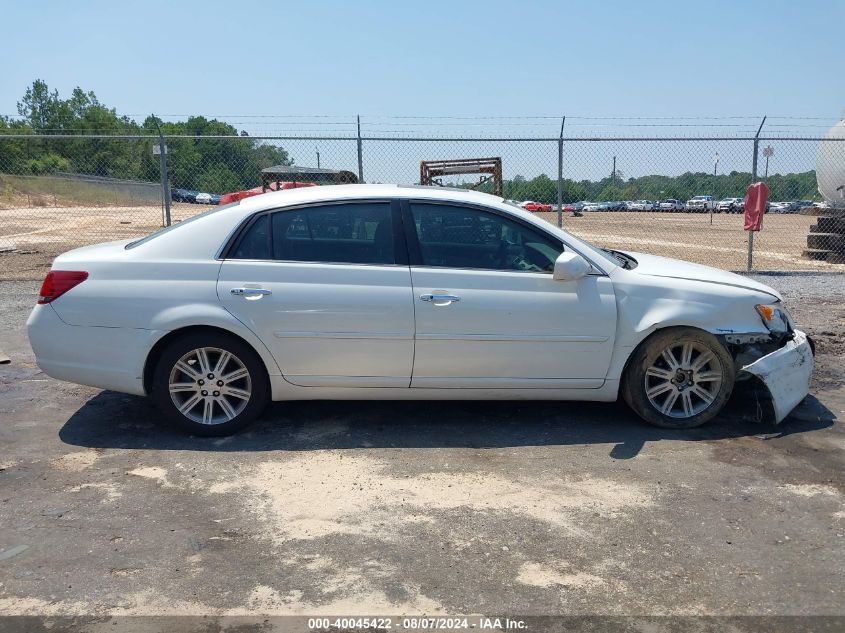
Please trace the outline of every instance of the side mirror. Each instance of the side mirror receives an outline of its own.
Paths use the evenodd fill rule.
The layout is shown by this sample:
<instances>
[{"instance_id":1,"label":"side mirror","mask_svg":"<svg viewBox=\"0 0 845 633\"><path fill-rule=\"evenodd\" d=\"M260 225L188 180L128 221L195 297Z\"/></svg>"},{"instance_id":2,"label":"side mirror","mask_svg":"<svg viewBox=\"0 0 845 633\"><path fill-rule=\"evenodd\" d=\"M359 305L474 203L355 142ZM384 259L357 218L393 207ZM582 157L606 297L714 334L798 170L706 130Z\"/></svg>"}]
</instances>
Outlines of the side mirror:
<instances>
[{"instance_id":1,"label":"side mirror","mask_svg":"<svg viewBox=\"0 0 845 633\"><path fill-rule=\"evenodd\" d=\"M590 272L591 266L581 255L571 252L564 252L559 255L554 264L553 279L561 281L574 281L584 277Z\"/></svg>"}]
</instances>

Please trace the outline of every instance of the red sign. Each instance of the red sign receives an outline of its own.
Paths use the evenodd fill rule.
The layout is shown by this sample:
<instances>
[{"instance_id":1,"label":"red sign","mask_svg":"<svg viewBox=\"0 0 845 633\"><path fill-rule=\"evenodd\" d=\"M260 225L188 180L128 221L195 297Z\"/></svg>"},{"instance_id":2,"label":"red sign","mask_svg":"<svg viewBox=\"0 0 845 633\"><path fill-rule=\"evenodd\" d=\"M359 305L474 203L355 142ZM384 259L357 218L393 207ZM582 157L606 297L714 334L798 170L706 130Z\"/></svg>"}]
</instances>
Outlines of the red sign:
<instances>
[{"instance_id":1,"label":"red sign","mask_svg":"<svg viewBox=\"0 0 845 633\"><path fill-rule=\"evenodd\" d=\"M744 205L745 210L744 215L744 230L749 231L760 231L767 203L769 190L767 185L763 182L759 182L749 185L746 193Z\"/></svg>"}]
</instances>

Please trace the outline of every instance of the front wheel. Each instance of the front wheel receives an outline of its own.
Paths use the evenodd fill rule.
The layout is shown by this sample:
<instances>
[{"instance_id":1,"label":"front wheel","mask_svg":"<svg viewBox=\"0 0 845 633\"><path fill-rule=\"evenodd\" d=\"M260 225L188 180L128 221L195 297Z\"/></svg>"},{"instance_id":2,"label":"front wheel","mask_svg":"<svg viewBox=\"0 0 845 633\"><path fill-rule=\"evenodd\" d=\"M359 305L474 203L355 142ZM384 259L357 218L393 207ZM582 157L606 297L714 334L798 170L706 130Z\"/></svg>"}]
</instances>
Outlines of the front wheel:
<instances>
[{"instance_id":1,"label":"front wheel","mask_svg":"<svg viewBox=\"0 0 845 633\"><path fill-rule=\"evenodd\" d=\"M639 346L630 360L623 379L622 394L628 405L644 420L659 427L679 429L699 426L709 421L721 411L731 394L736 374L734 362L729 352L712 334L692 328L671 328L654 334Z\"/></svg>"},{"instance_id":2,"label":"front wheel","mask_svg":"<svg viewBox=\"0 0 845 633\"><path fill-rule=\"evenodd\" d=\"M221 333L191 333L173 341L163 352L154 371L152 394L157 404L176 425L193 435L210 436L229 435L243 428L261 415L269 400L269 381L263 363L257 353L239 338Z\"/></svg>"}]
</instances>

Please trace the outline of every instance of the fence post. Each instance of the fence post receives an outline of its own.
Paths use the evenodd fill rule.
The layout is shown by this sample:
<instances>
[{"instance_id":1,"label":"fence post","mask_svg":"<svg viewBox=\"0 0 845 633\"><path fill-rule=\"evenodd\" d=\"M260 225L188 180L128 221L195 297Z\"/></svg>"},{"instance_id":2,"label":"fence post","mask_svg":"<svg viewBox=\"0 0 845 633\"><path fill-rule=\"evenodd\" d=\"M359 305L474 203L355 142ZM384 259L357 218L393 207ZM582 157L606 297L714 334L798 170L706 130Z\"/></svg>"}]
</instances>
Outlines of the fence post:
<instances>
[{"instance_id":1,"label":"fence post","mask_svg":"<svg viewBox=\"0 0 845 633\"><path fill-rule=\"evenodd\" d=\"M758 154L759 138L762 128L766 120L766 116L764 116L754 138L753 145L752 174L752 183L757 180ZM753 265L753 241L754 231L748 231L748 243L747 266L747 272L751 273Z\"/></svg>"},{"instance_id":2,"label":"fence post","mask_svg":"<svg viewBox=\"0 0 845 633\"><path fill-rule=\"evenodd\" d=\"M562 208L563 186L563 134L565 122L565 115L562 120L558 142L558 172L557 195L557 225L562 228L562 223L563 215Z\"/></svg>"},{"instance_id":3,"label":"fence post","mask_svg":"<svg viewBox=\"0 0 845 633\"><path fill-rule=\"evenodd\" d=\"M362 147L361 125L360 120L360 115L357 115L357 146L358 168L358 173L359 183L364 183L363 170Z\"/></svg>"},{"instance_id":4,"label":"fence post","mask_svg":"<svg viewBox=\"0 0 845 633\"><path fill-rule=\"evenodd\" d=\"M166 155L166 145L164 139L157 117L153 115L154 120L157 128L159 139L160 161L160 171L162 194L165 211L165 226L171 226L171 196L168 178Z\"/></svg>"}]
</instances>

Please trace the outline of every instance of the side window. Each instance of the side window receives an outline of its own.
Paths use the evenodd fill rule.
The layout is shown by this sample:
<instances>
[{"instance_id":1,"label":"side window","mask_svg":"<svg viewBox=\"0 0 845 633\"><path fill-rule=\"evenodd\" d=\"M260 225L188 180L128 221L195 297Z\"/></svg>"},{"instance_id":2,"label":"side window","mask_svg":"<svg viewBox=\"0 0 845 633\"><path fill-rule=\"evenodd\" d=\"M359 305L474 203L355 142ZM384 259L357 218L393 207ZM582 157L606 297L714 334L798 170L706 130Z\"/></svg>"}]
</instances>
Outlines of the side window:
<instances>
[{"instance_id":1,"label":"side window","mask_svg":"<svg viewBox=\"0 0 845 633\"><path fill-rule=\"evenodd\" d=\"M420 203L410 203L411 211L420 246L423 265L443 267L522 271L527 272L552 272L555 260L563 250L562 243L536 230L497 214L461 206Z\"/></svg>"},{"instance_id":2,"label":"side window","mask_svg":"<svg viewBox=\"0 0 845 633\"><path fill-rule=\"evenodd\" d=\"M271 259L270 242L270 215L264 214L255 220L240 238L228 257L234 259L248 259L267 260Z\"/></svg>"},{"instance_id":3,"label":"side window","mask_svg":"<svg viewBox=\"0 0 845 633\"><path fill-rule=\"evenodd\" d=\"M274 213L272 218L273 259L288 261L374 264L395 264L394 241L391 211L389 202L372 203L350 203L334 204Z\"/></svg>"}]
</instances>

